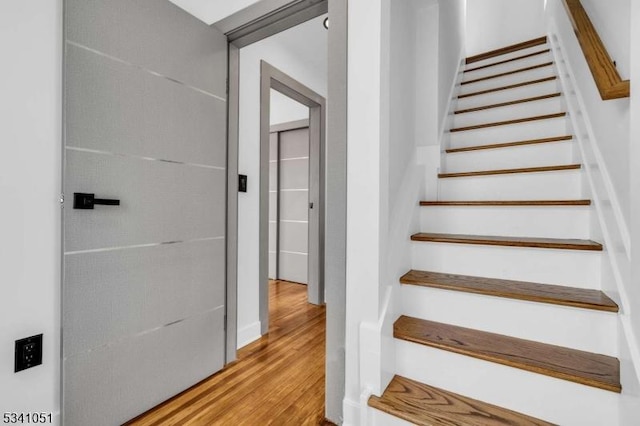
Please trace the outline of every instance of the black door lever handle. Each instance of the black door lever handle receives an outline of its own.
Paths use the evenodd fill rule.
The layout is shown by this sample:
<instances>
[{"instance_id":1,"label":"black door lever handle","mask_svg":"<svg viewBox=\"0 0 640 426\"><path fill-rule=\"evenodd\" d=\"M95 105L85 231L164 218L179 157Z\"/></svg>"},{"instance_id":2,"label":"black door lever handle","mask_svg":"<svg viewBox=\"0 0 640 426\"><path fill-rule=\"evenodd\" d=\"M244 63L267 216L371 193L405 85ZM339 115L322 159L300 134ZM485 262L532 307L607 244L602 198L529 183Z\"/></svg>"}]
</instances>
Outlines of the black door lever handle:
<instances>
[{"instance_id":1,"label":"black door lever handle","mask_svg":"<svg viewBox=\"0 0 640 426\"><path fill-rule=\"evenodd\" d=\"M85 193L74 193L74 200L73 209L94 209L94 205L99 205L120 206L120 200L116 199L103 199L95 198L95 194Z\"/></svg>"}]
</instances>

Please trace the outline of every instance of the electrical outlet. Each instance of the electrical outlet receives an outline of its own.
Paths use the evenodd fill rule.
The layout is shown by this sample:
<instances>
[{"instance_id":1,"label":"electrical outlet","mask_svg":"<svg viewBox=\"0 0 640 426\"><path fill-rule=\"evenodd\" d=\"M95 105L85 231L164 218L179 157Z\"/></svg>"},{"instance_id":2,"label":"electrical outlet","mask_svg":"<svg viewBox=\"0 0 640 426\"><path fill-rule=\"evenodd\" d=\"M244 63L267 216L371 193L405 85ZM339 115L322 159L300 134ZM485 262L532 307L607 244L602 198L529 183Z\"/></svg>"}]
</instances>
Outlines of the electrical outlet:
<instances>
[{"instance_id":1,"label":"electrical outlet","mask_svg":"<svg viewBox=\"0 0 640 426\"><path fill-rule=\"evenodd\" d=\"M42 341L43 335L42 334L15 341L15 368L14 372L18 372L42 364Z\"/></svg>"}]
</instances>

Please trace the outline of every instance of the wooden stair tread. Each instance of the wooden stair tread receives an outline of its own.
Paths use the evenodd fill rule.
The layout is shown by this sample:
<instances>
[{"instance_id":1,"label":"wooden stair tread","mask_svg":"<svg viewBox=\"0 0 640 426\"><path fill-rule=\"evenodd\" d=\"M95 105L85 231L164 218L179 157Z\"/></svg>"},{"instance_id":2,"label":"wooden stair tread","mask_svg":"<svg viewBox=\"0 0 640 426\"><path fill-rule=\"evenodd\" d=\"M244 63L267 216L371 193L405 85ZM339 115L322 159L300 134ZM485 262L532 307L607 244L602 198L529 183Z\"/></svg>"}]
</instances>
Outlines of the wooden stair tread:
<instances>
[{"instance_id":1,"label":"wooden stair tread","mask_svg":"<svg viewBox=\"0 0 640 426\"><path fill-rule=\"evenodd\" d=\"M463 244L516 247L542 248L553 249L579 250L592 251L602 251L604 247L600 244L590 240L521 237L489 236L454 234L432 233L419 233L412 235L411 240L421 242L433 242Z\"/></svg>"},{"instance_id":2,"label":"wooden stair tread","mask_svg":"<svg viewBox=\"0 0 640 426\"><path fill-rule=\"evenodd\" d=\"M540 55L550 53L552 49L545 49L540 51L505 60L486 65L477 67L469 68L464 70L465 73L472 72L504 64Z\"/></svg>"},{"instance_id":3,"label":"wooden stair tread","mask_svg":"<svg viewBox=\"0 0 640 426\"><path fill-rule=\"evenodd\" d=\"M489 76L461 82L461 85L466 85L498 78L512 75L525 72L547 67L552 66L554 62L548 62L546 63L540 64L526 67L514 70L493 75Z\"/></svg>"},{"instance_id":4,"label":"wooden stair tread","mask_svg":"<svg viewBox=\"0 0 640 426\"><path fill-rule=\"evenodd\" d=\"M472 56L466 58L466 64L482 61L494 57L500 56L518 51L545 44L547 43L547 37L543 36L538 38L507 46Z\"/></svg>"},{"instance_id":5,"label":"wooden stair tread","mask_svg":"<svg viewBox=\"0 0 640 426\"><path fill-rule=\"evenodd\" d=\"M482 124L451 129L450 132L453 133L473 130L477 130L486 128L503 126L538 121L553 119L559 118L566 117L567 113L563 112L561 113L547 114L543 115L510 120Z\"/></svg>"},{"instance_id":6,"label":"wooden stair tread","mask_svg":"<svg viewBox=\"0 0 640 426\"><path fill-rule=\"evenodd\" d=\"M611 312L619 312L619 307L615 302L605 295L602 291L528 282L451 274L423 271L411 270L400 279L401 284L420 286L506 298L596 310Z\"/></svg>"},{"instance_id":7,"label":"wooden stair tread","mask_svg":"<svg viewBox=\"0 0 640 426\"><path fill-rule=\"evenodd\" d=\"M560 92L539 96L522 99L514 101L506 102L479 107L466 109L462 110L458 110L453 113L457 115L481 111L503 107L516 105L520 104L555 98L556 97L560 97L562 94Z\"/></svg>"},{"instance_id":8,"label":"wooden stair tread","mask_svg":"<svg viewBox=\"0 0 640 426\"><path fill-rule=\"evenodd\" d=\"M369 406L420 426L511 426L515 425L524 426L546 426L552 424L535 418L503 408L428 385L396 375L385 390L381 397L371 396L368 402Z\"/></svg>"},{"instance_id":9,"label":"wooden stair tread","mask_svg":"<svg viewBox=\"0 0 640 426\"><path fill-rule=\"evenodd\" d=\"M475 151L481 150L494 149L522 146L539 144L548 143L569 141L573 139L573 136L569 135L565 135L567 136L562 136L547 138L529 140L510 142L494 144L484 145L479 145L461 148L449 149L445 150L447 154L455 153Z\"/></svg>"},{"instance_id":10,"label":"wooden stair tread","mask_svg":"<svg viewBox=\"0 0 640 426\"><path fill-rule=\"evenodd\" d=\"M420 202L420 206L501 206L506 207L511 206L591 206L591 200L511 200L507 201L501 200L489 200L487 201L424 201Z\"/></svg>"},{"instance_id":11,"label":"wooden stair tread","mask_svg":"<svg viewBox=\"0 0 640 426\"><path fill-rule=\"evenodd\" d=\"M449 178L470 177L496 175L527 173L548 172L557 171L576 170L581 168L581 164L572 164L570 165L547 166L523 168L511 169L502 169L482 171L447 173L442 173L437 176L443 179Z\"/></svg>"},{"instance_id":12,"label":"wooden stair tread","mask_svg":"<svg viewBox=\"0 0 640 426\"><path fill-rule=\"evenodd\" d=\"M613 357L532 341L440 323L405 316L401 316L394 324L394 337L423 345L509 366L614 392L621 392L619 360Z\"/></svg>"},{"instance_id":13,"label":"wooden stair tread","mask_svg":"<svg viewBox=\"0 0 640 426\"><path fill-rule=\"evenodd\" d=\"M552 76L550 77L533 80L511 85L501 87L492 89L489 89L477 92L467 94L459 95L458 98L459 99L491 93L501 91L537 84L555 80L557 79L557 76Z\"/></svg>"}]
</instances>

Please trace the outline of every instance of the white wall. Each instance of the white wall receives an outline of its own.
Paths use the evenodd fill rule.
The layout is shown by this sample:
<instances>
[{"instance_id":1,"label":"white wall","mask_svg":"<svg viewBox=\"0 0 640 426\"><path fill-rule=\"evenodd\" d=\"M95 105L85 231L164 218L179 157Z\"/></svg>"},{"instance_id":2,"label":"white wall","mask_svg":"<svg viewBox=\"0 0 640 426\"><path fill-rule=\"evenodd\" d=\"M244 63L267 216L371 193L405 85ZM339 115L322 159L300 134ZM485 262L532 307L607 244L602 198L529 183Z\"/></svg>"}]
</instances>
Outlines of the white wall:
<instances>
[{"instance_id":1,"label":"white wall","mask_svg":"<svg viewBox=\"0 0 640 426\"><path fill-rule=\"evenodd\" d=\"M380 246L382 197L386 195L386 187L382 187L381 159L386 153L382 135L388 130L388 117L381 112L384 106L383 95L389 88L383 86L382 74L388 72L389 62L388 54L389 0L349 0L348 27L348 112L347 192L346 299L345 362L345 382L344 425L360 425L360 395L361 369L367 368L360 363L360 326L362 322L376 323L378 319L380 272ZM367 345L371 350L369 367L373 370L379 369L379 344L374 340Z\"/></svg>"},{"instance_id":2,"label":"white wall","mask_svg":"<svg viewBox=\"0 0 640 426\"><path fill-rule=\"evenodd\" d=\"M59 195L61 191L61 117L62 1L9 0L0 3L0 51L4 54L0 72L0 105L2 152L0 159L0 197L3 205L0 226L1 241L0 258L0 412L59 412L60 316L60 215ZM44 332L43 365L15 374L13 370L15 340Z\"/></svg>"},{"instance_id":3,"label":"white wall","mask_svg":"<svg viewBox=\"0 0 640 426\"><path fill-rule=\"evenodd\" d=\"M452 89L457 79L457 74L462 56L469 53L467 48L465 48L465 17L467 13L465 6L468 2L465 0L447 0L445 1L440 1L439 9L440 13L439 30L439 52L438 56L439 70L438 86L439 90L438 95L438 107L439 111L438 122L440 125L439 133L442 133L446 118L449 112L449 106L451 99Z\"/></svg>"},{"instance_id":4,"label":"white wall","mask_svg":"<svg viewBox=\"0 0 640 426\"><path fill-rule=\"evenodd\" d=\"M630 106L631 110L630 115L630 140L635 141L631 145L629 160L631 173L631 219L630 223L631 237L631 257L632 273L633 293L629 295L633 303L631 315L636 337L640 343L640 144L637 143L640 139L640 92L632 89ZM630 75L633 81L640 81L640 25L633 25L631 32L631 39L632 53L630 59ZM630 15L632 22L640 22L640 2L632 2Z\"/></svg>"},{"instance_id":5,"label":"white wall","mask_svg":"<svg viewBox=\"0 0 640 426\"><path fill-rule=\"evenodd\" d=\"M629 18L629 13L631 0L581 0L582 3L612 59L616 61L618 70L623 79L628 79L630 74L630 59L631 51L630 47L631 39L631 21Z\"/></svg>"},{"instance_id":6,"label":"white wall","mask_svg":"<svg viewBox=\"0 0 640 426\"><path fill-rule=\"evenodd\" d=\"M271 88L270 111L270 125L281 124L305 119L309 119L309 108L306 106L272 89Z\"/></svg>"},{"instance_id":7,"label":"white wall","mask_svg":"<svg viewBox=\"0 0 640 426\"><path fill-rule=\"evenodd\" d=\"M415 110L414 116L415 134L416 143L421 146L438 145L439 131L439 96L433 96L439 93L439 61L434 60L439 54L439 8L437 0L414 2L414 20L420 24L415 29L414 51L417 70L414 74Z\"/></svg>"},{"instance_id":8,"label":"white wall","mask_svg":"<svg viewBox=\"0 0 640 426\"><path fill-rule=\"evenodd\" d=\"M583 53L575 37L568 17L561 0L548 0L547 11L550 20L556 20L558 28L564 32L567 45L566 55L575 73L575 78L593 128L595 139L615 192L621 213L627 229L630 216L630 198L631 194L629 158L630 150L630 136L629 99L602 101Z\"/></svg>"},{"instance_id":9,"label":"white wall","mask_svg":"<svg viewBox=\"0 0 640 426\"><path fill-rule=\"evenodd\" d=\"M467 23L466 34L467 56L471 56L545 35L544 6L545 0L467 0Z\"/></svg>"},{"instance_id":10,"label":"white wall","mask_svg":"<svg viewBox=\"0 0 640 426\"><path fill-rule=\"evenodd\" d=\"M631 209L630 220L631 242L631 272L629 301L631 306L628 315L631 332L620 341L628 343L630 347L628 351L622 352L622 382L625 393L621 405L621 414L622 424L633 424L640 416L640 284L640 230L640 146L637 142L640 138L640 92L632 90L630 105L630 139L637 143L632 143L629 158L631 174ZM640 81L640 25L632 25L630 31L630 44L631 48L630 63L630 77L632 81ZM630 4L630 21L636 23L640 22L640 2L635 1ZM632 360L635 365L631 365Z\"/></svg>"},{"instance_id":11,"label":"white wall","mask_svg":"<svg viewBox=\"0 0 640 426\"><path fill-rule=\"evenodd\" d=\"M444 117L448 108L451 89L455 82L463 50L464 34L464 0L445 0L438 6L436 1L350 0L349 5L348 168L347 255L346 391L344 405L344 425L366 424L366 398L369 392L381 394L394 372L393 322L397 316L396 297L399 277L409 269L410 234L418 230L417 203L424 195L423 168L419 161L421 145L437 145L440 109ZM444 94L439 92L439 85L447 86ZM440 157L436 147L435 156Z\"/></svg>"},{"instance_id":12,"label":"white wall","mask_svg":"<svg viewBox=\"0 0 640 426\"><path fill-rule=\"evenodd\" d=\"M258 278L259 249L258 245L259 217L259 177L260 61L264 60L318 93L326 97L327 87L327 32L323 25L324 15L240 50L239 173L248 175L248 192L239 194L238 205L238 347L242 347L260 336Z\"/></svg>"}]
</instances>

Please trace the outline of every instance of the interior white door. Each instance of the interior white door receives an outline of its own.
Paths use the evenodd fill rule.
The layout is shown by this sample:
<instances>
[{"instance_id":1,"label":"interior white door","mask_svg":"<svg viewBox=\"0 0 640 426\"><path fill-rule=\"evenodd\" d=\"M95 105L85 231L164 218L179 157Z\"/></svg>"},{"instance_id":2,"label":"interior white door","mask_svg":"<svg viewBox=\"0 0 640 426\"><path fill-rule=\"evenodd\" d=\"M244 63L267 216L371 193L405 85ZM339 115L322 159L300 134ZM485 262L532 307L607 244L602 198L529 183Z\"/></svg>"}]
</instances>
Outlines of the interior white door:
<instances>
[{"instance_id":1,"label":"interior white door","mask_svg":"<svg viewBox=\"0 0 640 426\"><path fill-rule=\"evenodd\" d=\"M65 425L119 425L147 410L223 368L225 354L226 97L227 43L224 35L165 0L65 0L65 111L63 337L63 420Z\"/></svg>"}]
</instances>

